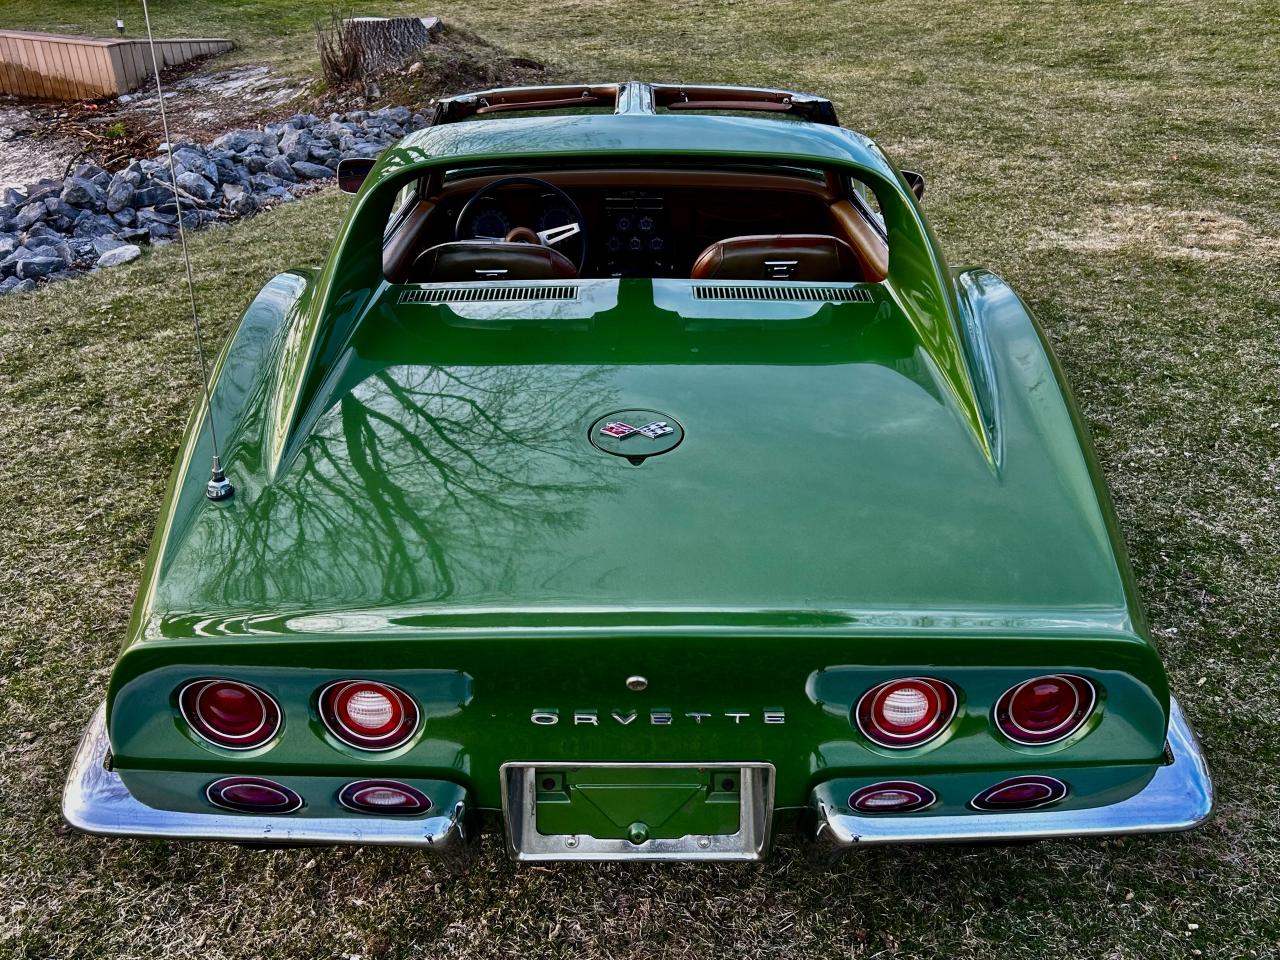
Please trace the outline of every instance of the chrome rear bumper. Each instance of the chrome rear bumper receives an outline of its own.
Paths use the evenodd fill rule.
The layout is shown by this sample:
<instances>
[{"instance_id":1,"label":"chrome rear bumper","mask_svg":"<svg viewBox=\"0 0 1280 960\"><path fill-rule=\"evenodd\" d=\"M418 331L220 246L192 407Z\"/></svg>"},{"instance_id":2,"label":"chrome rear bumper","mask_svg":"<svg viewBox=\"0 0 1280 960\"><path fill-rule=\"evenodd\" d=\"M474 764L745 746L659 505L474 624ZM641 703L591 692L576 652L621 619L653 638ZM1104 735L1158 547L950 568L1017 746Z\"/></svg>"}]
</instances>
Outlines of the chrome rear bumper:
<instances>
[{"instance_id":1,"label":"chrome rear bumper","mask_svg":"<svg viewBox=\"0 0 1280 960\"><path fill-rule=\"evenodd\" d=\"M836 796L831 784L816 787L811 800L816 822L814 837L821 844L842 848L899 843L1006 841L1063 837L1182 831L1203 824L1212 813L1214 802L1212 782L1201 748L1176 700L1171 698L1167 747L1172 761L1158 768L1152 780L1139 793L1121 802L1094 808L1058 811L1037 811L926 816L896 815L867 816L850 811L844 796Z\"/></svg>"},{"instance_id":2,"label":"chrome rear bumper","mask_svg":"<svg viewBox=\"0 0 1280 960\"><path fill-rule=\"evenodd\" d=\"M465 791L459 785L451 803L439 805L447 812L437 816L399 820L388 817L311 817L179 812L149 807L132 796L118 774L105 768L109 746L103 705L98 708L84 734L71 767L63 794L63 816L71 826L91 834L153 838L212 840L268 844L361 844L445 848L460 842L464 836Z\"/></svg>"}]
</instances>

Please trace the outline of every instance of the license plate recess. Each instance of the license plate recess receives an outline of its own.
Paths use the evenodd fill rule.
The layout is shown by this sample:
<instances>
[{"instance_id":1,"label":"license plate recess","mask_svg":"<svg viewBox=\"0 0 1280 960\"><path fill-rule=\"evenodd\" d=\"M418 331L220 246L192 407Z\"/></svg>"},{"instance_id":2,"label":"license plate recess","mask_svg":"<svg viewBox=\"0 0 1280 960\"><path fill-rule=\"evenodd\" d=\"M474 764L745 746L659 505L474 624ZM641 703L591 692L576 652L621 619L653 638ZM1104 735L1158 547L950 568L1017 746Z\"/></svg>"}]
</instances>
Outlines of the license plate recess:
<instances>
[{"instance_id":1,"label":"license plate recess","mask_svg":"<svg viewBox=\"0 0 1280 960\"><path fill-rule=\"evenodd\" d=\"M517 860L751 860L762 858L767 845L773 798L773 767L765 763L673 763L655 764L530 762L505 764L502 770L504 810L510 854Z\"/></svg>"}]
</instances>

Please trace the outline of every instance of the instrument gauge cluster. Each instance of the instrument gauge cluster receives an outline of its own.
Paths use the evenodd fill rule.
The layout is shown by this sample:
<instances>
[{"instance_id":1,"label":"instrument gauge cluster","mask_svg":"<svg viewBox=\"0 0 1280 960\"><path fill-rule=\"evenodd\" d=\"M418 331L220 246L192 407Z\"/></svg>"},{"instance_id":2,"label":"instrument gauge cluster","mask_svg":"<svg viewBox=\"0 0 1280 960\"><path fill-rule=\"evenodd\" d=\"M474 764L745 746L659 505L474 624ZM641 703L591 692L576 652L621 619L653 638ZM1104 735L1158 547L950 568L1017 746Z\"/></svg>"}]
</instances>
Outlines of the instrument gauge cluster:
<instances>
[{"instance_id":1,"label":"instrument gauge cluster","mask_svg":"<svg viewBox=\"0 0 1280 960\"><path fill-rule=\"evenodd\" d=\"M462 235L469 239L503 239L512 228L512 220L504 208L495 202L485 204L468 217L469 222L463 225Z\"/></svg>"},{"instance_id":2,"label":"instrument gauge cluster","mask_svg":"<svg viewBox=\"0 0 1280 960\"><path fill-rule=\"evenodd\" d=\"M669 219L665 198L638 191L622 193L604 199L601 233L604 239L602 257L606 274L612 276L663 276L672 274L669 235Z\"/></svg>"}]
</instances>

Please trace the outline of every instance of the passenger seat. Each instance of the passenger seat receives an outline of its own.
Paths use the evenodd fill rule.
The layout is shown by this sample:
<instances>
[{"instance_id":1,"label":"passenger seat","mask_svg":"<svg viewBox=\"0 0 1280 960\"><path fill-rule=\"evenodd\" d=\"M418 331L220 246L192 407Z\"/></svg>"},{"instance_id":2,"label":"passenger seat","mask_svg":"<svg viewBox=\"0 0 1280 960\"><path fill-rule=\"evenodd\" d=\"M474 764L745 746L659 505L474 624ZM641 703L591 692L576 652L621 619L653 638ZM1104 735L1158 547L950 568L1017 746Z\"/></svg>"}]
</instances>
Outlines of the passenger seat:
<instances>
[{"instance_id":1,"label":"passenger seat","mask_svg":"<svg viewBox=\"0 0 1280 960\"><path fill-rule=\"evenodd\" d=\"M691 278L697 280L790 280L832 282L865 280L864 273L859 259L848 243L834 236L815 234L780 234L731 237L710 245L697 258L691 270Z\"/></svg>"}]
</instances>

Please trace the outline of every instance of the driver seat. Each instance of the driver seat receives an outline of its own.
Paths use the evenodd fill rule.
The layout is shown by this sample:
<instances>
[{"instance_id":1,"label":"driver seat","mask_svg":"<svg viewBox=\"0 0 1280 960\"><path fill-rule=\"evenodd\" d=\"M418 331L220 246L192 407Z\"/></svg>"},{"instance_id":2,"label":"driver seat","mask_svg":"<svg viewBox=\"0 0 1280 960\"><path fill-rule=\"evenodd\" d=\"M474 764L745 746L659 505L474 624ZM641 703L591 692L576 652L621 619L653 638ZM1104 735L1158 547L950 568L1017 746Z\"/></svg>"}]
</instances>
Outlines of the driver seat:
<instances>
[{"instance_id":1,"label":"driver seat","mask_svg":"<svg viewBox=\"0 0 1280 960\"><path fill-rule=\"evenodd\" d=\"M546 280L577 279L579 275L573 263L560 252L540 244L483 240L464 240L439 244L422 252L415 260L407 278L408 283L437 283L514 280Z\"/></svg>"}]
</instances>

